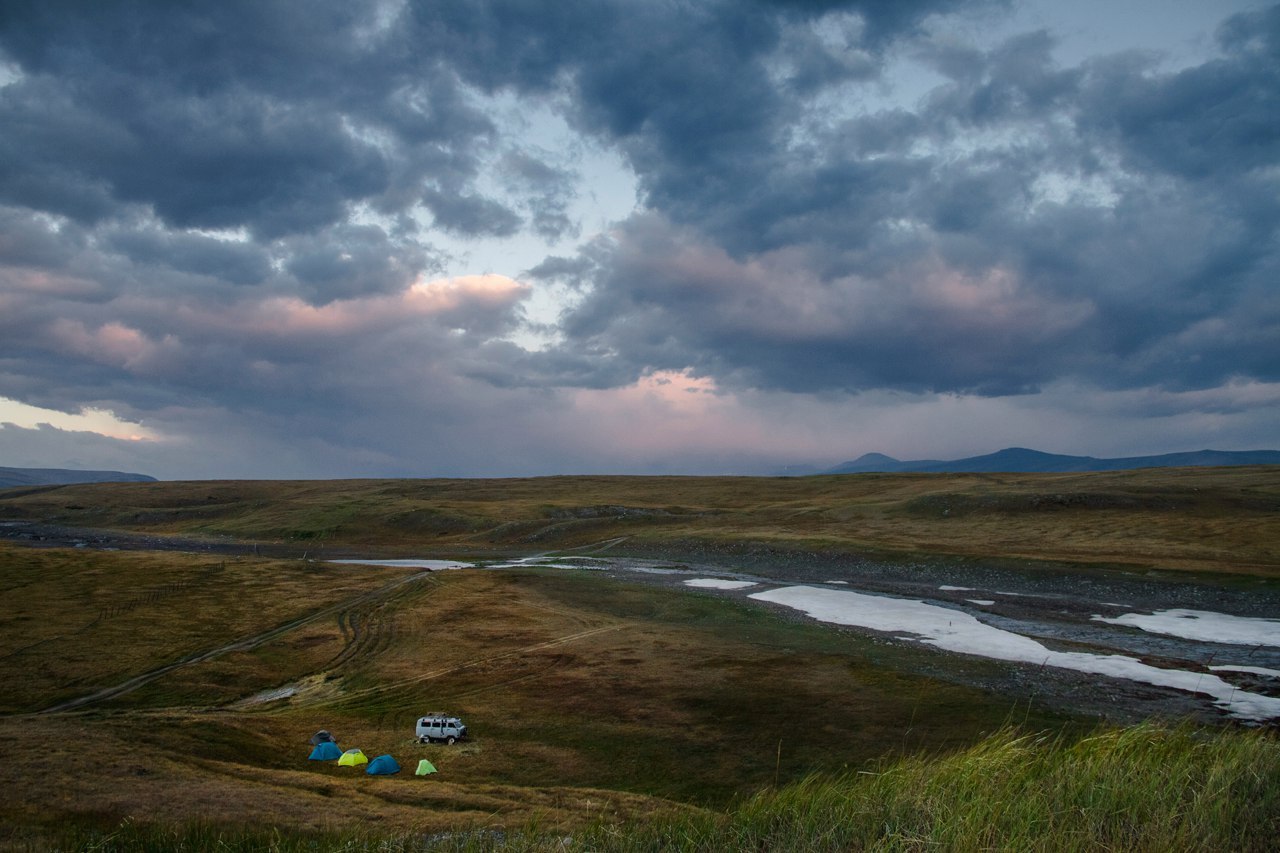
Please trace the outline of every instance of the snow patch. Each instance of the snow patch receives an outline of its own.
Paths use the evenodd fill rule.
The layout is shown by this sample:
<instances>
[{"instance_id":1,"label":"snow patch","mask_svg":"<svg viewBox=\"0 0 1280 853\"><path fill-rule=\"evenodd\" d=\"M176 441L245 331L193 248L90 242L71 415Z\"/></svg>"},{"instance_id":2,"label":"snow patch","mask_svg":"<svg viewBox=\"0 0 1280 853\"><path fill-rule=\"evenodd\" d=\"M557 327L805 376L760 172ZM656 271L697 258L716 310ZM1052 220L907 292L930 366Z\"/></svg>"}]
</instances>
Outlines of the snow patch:
<instances>
[{"instance_id":1,"label":"snow patch","mask_svg":"<svg viewBox=\"0 0 1280 853\"><path fill-rule=\"evenodd\" d=\"M794 586L753 593L749 597L797 609L818 620L896 634L903 631L917 635L916 641L947 651L1007 661L1054 667L1147 683L1176 690L1209 695L1216 705L1238 718L1261 721L1280 717L1280 699L1244 692L1215 675L1154 667L1128 656L1055 651L1030 638L982 623L970 614L922 602L812 587Z\"/></svg>"},{"instance_id":2,"label":"snow patch","mask_svg":"<svg viewBox=\"0 0 1280 853\"><path fill-rule=\"evenodd\" d=\"M291 697L297 693L297 687L290 687L271 689L257 693L242 702L247 705L265 703Z\"/></svg>"},{"instance_id":3,"label":"snow patch","mask_svg":"<svg viewBox=\"0 0 1280 853\"><path fill-rule=\"evenodd\" d=\"M970 603L977 605L984 606L991 606L995 604L995 600L969 599L965 599Z\"/></svg>"},{"instance_id":4,"label":"snow patch","mask_svg":"<svg viewBox=\"0 0 1280 853\"><path fill-rule=\"evenodd\" d=\"M458 569L471 567L473 565L454 561L434 559L403 559L381 560L357 559L347 559L345 560L332 560L326 561L331 563L412 568L420 568L432 570Z\"/></svg>"},{"instance_id":5,"label":"snow patch","mask_svg":"<svg viewBox=\"0 0 1280 853\"><path fill-rule=\"evenodd\" d=\"M757 585L757 582L706 578L685 580L684 584L692 587L728 590L734 590L752 587Z\"/></svg>"},{"instance_id":6,"label":"snow patch","mask_svg":"<svg viewBox=\"0 0 1280 853\"><path fill-rule=\"evenodd\" d=\"M937 588L941 591L973 591L974 588L962 586L942 585Z\"/></svg>"},{"instance_id":7,"label":"snow patch","mask_svg":"<svg viewBox=\"0 0 1280 853\"><path fill-rule=\"evenodd\" d=\"M1275 678L1280 678L1280 670L1276 670L1262 667L1239 665L1216 665L1207 667L1212 671L1220 671L1244 673L1252 674Z\"/></svg>"},{"instance_id":8,"label":"snow patch","mask_svg":"<svg viewBox=\"0 0 1280 853\"><path fill-rule=\"evenodd\" d=\"M1128 613L1116 617L1092 616L1093 621L1138 628L1144 631L1200 641L1255 646L1260 645L1280 647L1280 620L1236 616L1208 611L1184 609L1171 609L1148 614Z\"/></svg>"}]
</instances>

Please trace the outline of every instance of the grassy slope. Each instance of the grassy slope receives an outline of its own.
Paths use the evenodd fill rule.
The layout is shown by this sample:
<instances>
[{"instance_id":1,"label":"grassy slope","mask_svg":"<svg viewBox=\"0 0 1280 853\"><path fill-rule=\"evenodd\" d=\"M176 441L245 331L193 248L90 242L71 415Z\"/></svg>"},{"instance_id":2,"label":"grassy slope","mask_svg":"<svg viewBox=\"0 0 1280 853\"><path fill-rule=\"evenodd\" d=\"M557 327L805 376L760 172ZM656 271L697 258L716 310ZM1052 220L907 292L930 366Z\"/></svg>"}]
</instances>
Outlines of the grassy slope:
<instances>
[{"instance_id":1,"label":"grassy slope","mask_svg":"<svg viewBox=\"0 0 1280 853\"><path fill-rule=\"evenodd\" d=\"M617 850L675 833L710 850L729 842L789 850L788 837L771 832L804 816L798 802L752 800L734 811L728 824L711 812L762 788L918 750L943 754L977 744L1012 713L987 694L921 677L914 652L788 620L713 596L631 587L588 572L441 573L374 595L401 572L290 560L0 547L0 585L8 595L0 623L0 676L8 687L0 717L7 761L0 764L0 844L35 835L37 848L62 826L113 826L126 816L167 825L190 821L193 802L220 824L279 825L289 833L346 826L374 834L473 826L518 827L531 820L553 830L640 820ZM395 481L112 484L12 491L0 497L0 515L74 525L291 542L309 550L350 549L413 555L567 548L625 535L636 549L753 542L782 548L1010 556L1274 575L1278 567L1280 471L1262 468L1073 475L824 477L795 480L707 478L560 478L501 481ZM427 754L442 768L440 777L373 779L304 761L307 736L322 726L372 754L390 751L407 766ZM133 691L65 714L17 716L281 626L291 630L166 673ZM418 747L408 735L413 716L438 707L466 715L479 737L463 748ZM1204 808L1231 815L1238 774L1275 774L1274 741L1243 748L1264 770L1222 769L1198 795ZM1125 826L1125 782L1079 811L1081 821ZM967 808L954 791L938 796L931 828ZM288 683L299 690L289 700L245 705L251 693ZM1019 707L1029 727L1073 731L1076 724ZM916 850L917 826L878 844ZM835 801L856 801L855 778L833 787ZM779 739L768 727L776 720L798 723ZM1082 834L1079 849L1111 843ZM1273 799L1260 820L1277 823ZM958 658L954 665L980 668L991 664ZM618 840L602 828L601 847Z\"/></svg>"},{"instance_id":2,"label":"grassy slope","mask_svg":"<svg viewBox=\"0 0 1280 853\"><path fill-rule=\"evenodd\" d=\"M1280 825L1280 741L1259 732L1172 730L1149 724L1122 731L1102 731L1081 740L1003 731L964 751L939 759L907 759L836 777L814 776L780 789L764 791L721 814L691 810L648 815L643 820L601 820L567 835L536 824L498 836L488 832L433 836L351 826L314 834L270 832L262 828L231 830L214 826L124 826L105 833L79 827L60 833L60 848L98 851L271 850L280 853L321 849L380 852L493 850L616 853L753 850L781 852L975 850L1086 851L1273 850Z\"/></svg>"},{"instance_id":3,"label":"grassy slope","mask_svg":"<svg viewBox=\"0 0 1280 853\"><path fill-rule=\"evenodd\" d=\"M6 795L0 822L16 828L63 822L110 824L130 814L143 822L188 820L192 803L205 803L205 816L224 824L265 823L298 829L376 818L381 830L482 825L520 826L537 815L547 826L575 826L603 815L616 820L672 810L674 802L718 806L773 783L858 765L892 752L960 749L999 727L1014 712L1038 725L1062 725L1062 719L994 702L989 694L898 671L897 651L711 596L625 585L594 573L532 572L443 572L318 619L263 643L174 670L135 691L65 714L0 716L0 737L8 744L0 776ZM200 555L19 549L0 547L0 566L11 589L3 625L0 678L13 687L7 710L26 712L260 631L371 590L386 580L365 569L325 567L320 581L313 563L277 560L219 560ZM435 760L442 775L427 781L408 775L378 780L305 759L309 734L322 726L371 755L389 751L410 769L421 755ZM454 748L418 746L410 737L413 718L436 707L463 714L476 733L475 742ZM247 706L245 696L290 682L299 692L287 700ZM14 642L29 626L53 624L35 644ZM108 600L132 603L107 618L97 618Z\"/></svg>"},{"instance_id":4,"label":"grassy slope","mask_svg":"<svg viewBox=\"0 0 1280 853\"><path fill-rule=\"evenodd\" d=\"M749 541L779 548L991 556L1103 564L1127 564L1266 575L1280 575L1280 468L1163 469L1078 474L864 475L793 478L560 477L516 480L268 481L82 485L0 493L0 517L41 519L70 525L290 542L311 550L357 547L389 553L569 548L623 535L633 550L672 542L712 544Z\"/></svg>"},{"instance_id":5,"label":"grassy slope","mask_svg":"<svg viewBox=\"0 0 1280 853\"><path fill-rule=\"evenodd\" d=\"M1273 850L1280 827L1280 741L1259 732L1171 730L1148 724L1126 730L1101 732L1079 741L1004 731L970 749L941 759L913 759L887 764L872 771L827 778L815 776L777 792L765 791L733 810L727 819L699 814L617 830L605 829L579 849L629 851L675 849L711 851L734 850L821 851L852 850L1117 850L1162 852L1174 850Z\"/></svg>"}]
</instances>

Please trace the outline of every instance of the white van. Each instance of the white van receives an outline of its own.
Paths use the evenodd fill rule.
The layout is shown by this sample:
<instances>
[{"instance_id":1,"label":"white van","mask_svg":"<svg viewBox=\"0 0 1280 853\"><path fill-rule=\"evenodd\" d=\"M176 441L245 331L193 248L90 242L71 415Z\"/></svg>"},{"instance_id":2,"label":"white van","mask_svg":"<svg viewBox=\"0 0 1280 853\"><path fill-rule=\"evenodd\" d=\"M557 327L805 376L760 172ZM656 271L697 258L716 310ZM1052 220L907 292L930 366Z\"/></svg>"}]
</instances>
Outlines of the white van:
<instances>
[{"instance_id":1,"label":"white van","mask_svg":"<svg viewBox=\"0 0 1280 853\"><path fill-rule=\"evenodd\" d=\"M429 743L433 741L442 741L451 744L467 738L467 728L459 718L440 715L429 715L418 719L416 726L415 733L420 743Z\"/></svg>"}]
</instances>

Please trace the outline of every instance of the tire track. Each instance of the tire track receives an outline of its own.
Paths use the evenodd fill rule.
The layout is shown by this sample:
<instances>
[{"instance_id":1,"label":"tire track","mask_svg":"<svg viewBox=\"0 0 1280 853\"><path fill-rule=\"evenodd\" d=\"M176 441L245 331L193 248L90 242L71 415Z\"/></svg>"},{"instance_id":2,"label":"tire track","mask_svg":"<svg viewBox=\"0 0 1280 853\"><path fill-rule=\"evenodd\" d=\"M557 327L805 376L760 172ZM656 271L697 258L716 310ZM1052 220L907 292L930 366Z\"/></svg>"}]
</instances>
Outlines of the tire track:
<instances>
[{"instance_id":1,"label":"tire track","mask_svg":"<svg viewBox=\"0 0 1280 853\"><path fill-rule=\"evenodd\" d=\"M40 715L62 713L127 694L175 670L214 659L231 652L248 651L316 620L355 608L362 604L374 603L408 585L429 578L432 570L426 570L410 576L398 579L378 588L295 619L261 633L241 638L213 649L205 651L151 670L120 683L77 698L62 702L34 713Z\"/></svg>"},{"instance_id":2,"label":"tire track","mask_svg":"<svg viewBox=\"0 0 1280 853\"><path fill-rule=\"evenodd\" d=\"M564 645L592 636L622 629L626 625L620 623L597 627L508 651L448 667L444 667L414 676L349 692L335 698L318 700L308 703L312 707L322 706L336 708L353 704L381 694L445 676L457 672L510 658ZM528 676L517 676L512 681L519 680Z\"/></svg>"}]
</instances>

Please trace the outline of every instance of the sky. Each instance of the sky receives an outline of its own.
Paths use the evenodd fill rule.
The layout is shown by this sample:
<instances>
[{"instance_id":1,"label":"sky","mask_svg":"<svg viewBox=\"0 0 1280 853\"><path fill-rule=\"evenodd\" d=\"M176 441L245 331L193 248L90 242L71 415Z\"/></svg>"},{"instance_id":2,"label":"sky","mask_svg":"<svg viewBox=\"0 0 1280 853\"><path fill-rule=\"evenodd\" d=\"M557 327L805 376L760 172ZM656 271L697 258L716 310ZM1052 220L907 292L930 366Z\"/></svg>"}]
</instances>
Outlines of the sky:
<instances>
[{"instance_id":1,"label":"sky","mask_svg":"<svg viewBox=\"0 0 1280 853\"><path fill-rule=\"evenodd\" d=\"M189 2L8 0L0 8L0 466L133 470L166 479L769 473L822 469L873 451L901 458L957 458L1014 446L1098 456L1280 447L1280 6L1227 0L852 0L334 0Z\"/></svg>"}]
</instances>

